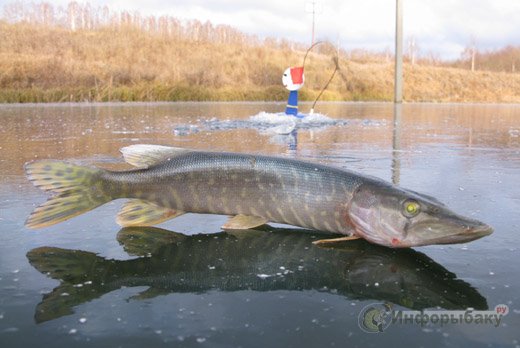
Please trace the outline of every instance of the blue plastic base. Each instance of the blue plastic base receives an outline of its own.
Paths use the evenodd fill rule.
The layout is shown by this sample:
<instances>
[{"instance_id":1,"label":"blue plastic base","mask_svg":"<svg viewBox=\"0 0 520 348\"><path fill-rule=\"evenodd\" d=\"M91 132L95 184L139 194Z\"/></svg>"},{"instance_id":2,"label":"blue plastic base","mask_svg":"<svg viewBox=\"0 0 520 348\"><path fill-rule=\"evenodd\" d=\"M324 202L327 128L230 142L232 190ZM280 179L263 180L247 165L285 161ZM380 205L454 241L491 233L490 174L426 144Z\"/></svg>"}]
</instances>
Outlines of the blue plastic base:
<instances>
[{"instance_id":1,"label":"blue plastic base","mask_svg":"<svg viewBox=\"0 0 520 348\"><path fill-rule=\"evenodd\" d=\"M298 112L298 91L290 91L290 93L288 99L287 106L285 112L288 115L292 115L297 116Z\"/></svg>"}]
</instances>

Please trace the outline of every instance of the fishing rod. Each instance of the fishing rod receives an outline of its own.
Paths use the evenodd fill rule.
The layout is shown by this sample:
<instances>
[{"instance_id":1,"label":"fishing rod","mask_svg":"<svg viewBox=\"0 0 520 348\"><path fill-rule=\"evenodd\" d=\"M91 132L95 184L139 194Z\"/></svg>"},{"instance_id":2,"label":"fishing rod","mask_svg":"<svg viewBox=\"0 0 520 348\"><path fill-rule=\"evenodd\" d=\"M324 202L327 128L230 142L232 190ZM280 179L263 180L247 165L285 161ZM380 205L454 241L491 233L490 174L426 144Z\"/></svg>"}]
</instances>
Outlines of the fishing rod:
<instances>
[{"instance_id":1,"label":"fishing rod","mask_svg":"<svg viewBox=\"0 0 520 348\"><path fill-rule=\"evenodd\" d=\"M336 56L332 58L333 61L335 65L335 68L329 79L320 92L314 101L311 107L310 114L314 114L314 108L317 102L327 88L334 77L336 73L339 69L339 51ZM324 41L318 41L310 46L307 50L303 59L302 65L305 70L305 65L307 57L311 50L318 45L325 43L327 43Z\"/></svg>"}]
</instances>

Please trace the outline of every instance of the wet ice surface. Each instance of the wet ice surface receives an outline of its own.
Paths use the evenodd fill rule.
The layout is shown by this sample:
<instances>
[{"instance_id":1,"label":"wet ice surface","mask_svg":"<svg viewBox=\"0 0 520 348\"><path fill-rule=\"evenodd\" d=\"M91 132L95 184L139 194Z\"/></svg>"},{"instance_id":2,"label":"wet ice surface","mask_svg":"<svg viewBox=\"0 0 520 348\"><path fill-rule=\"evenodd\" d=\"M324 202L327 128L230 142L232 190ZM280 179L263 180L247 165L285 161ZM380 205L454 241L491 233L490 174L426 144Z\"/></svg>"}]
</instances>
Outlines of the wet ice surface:
<instances>
[{"instance_id":1,"label":"wet ice surface","mask_svg":"<svg viewBox=\"0 0 520 348\"><path fill-rule=\"evenodd\" d=\"M187 346L376 346L400 343L404 334L413 346L514 346L519 344L520 308L519 252L520 202L520 106L404 104L398 127L394 127L394 110L391 104L364 103L360 104L324 103L316 110L324 117L310 125L298 122L288 135L274 129L293 126L292 122L277 116L284 104L258 103L162 103L146 104L0 106L0 346L67 345L139 346L178 343ZM110 168L122 168L118 148L135 143L150 143L220 151L234 151L294 157L349 169L399 183L404 187L435 196L459 213L487 222L496 229L493 235L468 244L422 247L407 251L396 251L356 242L342 250L316 249L310 242L318 238L313 232L262 231L235 236L218 233L225 217L189 214L161 225L162 229L120 230L114 220L121 203L117 201L53 227L33 232L22 227L29 212L47 197L23 178L22 163L39 158L69 159ZM358 314L366 305L387 301L399 309L489 307L504 303L511 309L498 328L488 325L392 325L382 334L365 334L358 326ZM174 132L185 125L197 131ZM80 265L89 265L89 272Z\"/></svg>"}]
</instances>

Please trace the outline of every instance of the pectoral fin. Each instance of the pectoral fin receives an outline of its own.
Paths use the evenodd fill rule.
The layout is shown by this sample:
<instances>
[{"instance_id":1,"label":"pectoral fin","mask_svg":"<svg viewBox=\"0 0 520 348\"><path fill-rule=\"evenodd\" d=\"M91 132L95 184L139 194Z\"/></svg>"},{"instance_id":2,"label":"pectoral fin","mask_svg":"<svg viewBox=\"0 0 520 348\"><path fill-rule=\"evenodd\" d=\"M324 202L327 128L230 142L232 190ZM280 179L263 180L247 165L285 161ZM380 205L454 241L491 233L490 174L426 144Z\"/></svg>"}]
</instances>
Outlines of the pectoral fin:
<instances>
[{"instance_id":1,"label":"pectoral fin","mask_svg":"<svg viewBox=\"0 0 520 348\"><path fill-rule=\"evenodd\" d=\"M170 245L174 243L179 242L187 238L186 235L179 233L155 227L132 226L134 227L127 227L120 230L117 235L117 240L119 243L129 255L136 256L146 256L149 254L153 254L162 247L166 245Z\"/></svg>"},{"instance_id":2,"label":"pectoral fin","mask_svg":"<svg viewBox=\"0 0 520 348\"><path fill-rule=\"evenodd\" d=\"M240 214L230 218L222 227L222 229L229 230L238 230L251 229L263 225L269 221L264 218L255 216L249 216Z\"/></svg>"},{"instance_id":3,"label":"pectoral fin","mask_svg":"<svg viewBox=\"0 0 520 348\"><path fill-rule=\"evenodd\" d=\"M166 289L162 289L151 287L150 288L133 296L128 299L131 300L145 300L154 298L158 296L165 295L166 295L172 292L173 291L169 291Z\"/></svg>"},{"instance_id":4,"label":"pectoral fin","mask_svg":"<svg viewBox=\"0 0 520 348\"><path fill-rule=\"evenodd\" d=\"M118 224L124 227L133 226L149 226L157 224L184 214L184 212L162 207L150 202L136 199L127 202L118 214L116 220Z\"/></svg>"},{"instance_id":5,"label":"pectoral fin","mask_svg":"<svg viewBox=\"0 0 520 348\"><path fill-rule=\"evenodd\" d=\"M323 239L311 242L314 244L317 245L325 245L343 242L343 241L347 241L359 239L361 238L355 235L351 235L353 236L348 236L336 238L328 239Z\"/></svg>"}]
</instances>

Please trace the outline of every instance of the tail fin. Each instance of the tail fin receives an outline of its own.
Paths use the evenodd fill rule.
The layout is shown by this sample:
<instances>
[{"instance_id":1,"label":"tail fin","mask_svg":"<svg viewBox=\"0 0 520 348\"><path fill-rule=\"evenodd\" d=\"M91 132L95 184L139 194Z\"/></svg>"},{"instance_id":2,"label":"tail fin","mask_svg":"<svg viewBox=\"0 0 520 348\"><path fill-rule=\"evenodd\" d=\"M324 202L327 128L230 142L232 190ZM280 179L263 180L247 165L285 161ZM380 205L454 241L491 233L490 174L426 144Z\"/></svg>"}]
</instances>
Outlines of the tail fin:
<instances>
[{"instance_id":1,"label":"tail fin","mask_svg":"<svg viewBox=\"0 0 520 348\"><path fill-rule=\"evenodd\" d=\"M40 272L54 279L73 284L82 283L92 279L103 263L104 259L91 252L50 247L39 247L29 251L26 255L30 264Z\"/></svg>"},{"instance_id":2,"label":"tail fin","mask_svg":"<svg viewBox=\"0 0 520 348\"><path fill-rule=\"evenodd\" d=\"M103 287L104 282L103 278L98 278L107 274L108 267L109 263L102 258L93 253L77 250L71 250L49 247L41 247L32 250L27 253L27 257L30 264L41 273L60 281L60 284L50 292L44 295L42 301L37 305L34 318L37 323L41 323L74 313L74 307L81 304L95 299L112 290Z\"/></svg>"},{"instance_id":3,"label":"tail fin","mask_svg":"<svg viewBox=\"0 0 520 348\"><path fill-rule=\"evenodd\" d=\"M49 226L66 220L95 208L111 200L111 196L103 192L101 175L104 170L75 165L65 162L49 160L43 160L25 164L25 169L27 177L37 187L54 194L49 200L35 209L26 221L26 227L34 229Z\"/></svg>"}]
</instances>

